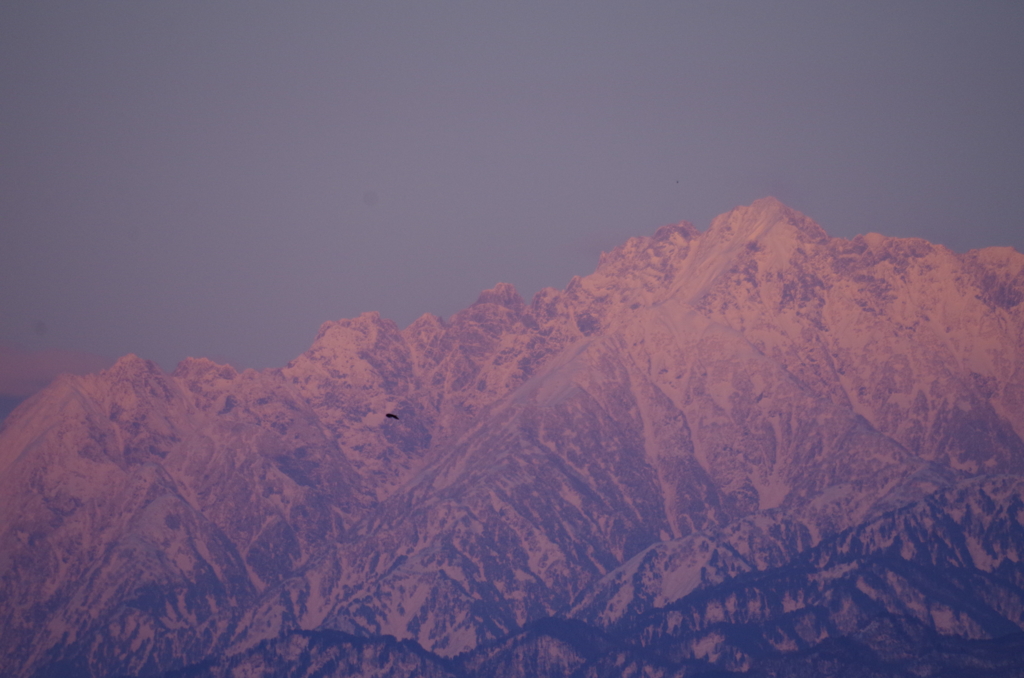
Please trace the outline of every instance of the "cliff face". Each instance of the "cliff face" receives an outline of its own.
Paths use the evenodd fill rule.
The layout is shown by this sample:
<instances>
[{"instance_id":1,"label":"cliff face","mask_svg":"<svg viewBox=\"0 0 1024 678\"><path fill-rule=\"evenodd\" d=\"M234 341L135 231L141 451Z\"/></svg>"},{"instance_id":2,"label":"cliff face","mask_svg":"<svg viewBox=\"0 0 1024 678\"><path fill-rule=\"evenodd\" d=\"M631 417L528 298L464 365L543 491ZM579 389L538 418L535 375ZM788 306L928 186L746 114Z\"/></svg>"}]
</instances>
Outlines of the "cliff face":
<instances>
[{"instance_id":1,"label":"cliff face","mask_svg":"<svg viewBox=\"0 0 1024 678\"><path fill-rule=\"evenodd\" d=\"M942 498L961 535L1020 500L1020 485L1005 479L998 503L962 493L991 477L1017 478L1024 467L1024 256L1008 248L958 254L923 241L869 235L840 240L771 198L719 217L703 235L685 223L633 240L603 256L596 273L524 302L510 285L500 284L446 322L426 315L403 330L374 314L323 324L310 350L282 369L240 373L203 359L186 359L171 376L131 355L100 375L62 378L13 412L0 431L0 607L7 622L0 631L0 665L9 673L156 674L212 656L313 643L300 630L409 639L443 657L513 636L531 621L557 614L652 639L681 633L676 661L714 661L696 595L789 567L831 582L880 566L870 558L837 566L829 545L880 524L901 540L885 556L911 562L929 548L932 526L894 520L888 511ZM984 624L962 610L914 617L923 628L980 640L1021 626L1019 601L1006 603ZM814 610L846 606L831 589L802 581L802 592L778 593ZM1005 569L1018 567L1020 552L1000 542L1021 520L985 532ZM813 638L845 637L869 623L851 611L853 622ZM755 654L729 649L733 669L755 667ZM901 603L927 595L910 586L885 594ZM666 621L673 605L688 605L688 626ZM802 636L772 647L780 651L812 642ZM429 671L471 670L438 660ZM989 573L976 559L962 566Z\"/></svg>"}]
</instances>

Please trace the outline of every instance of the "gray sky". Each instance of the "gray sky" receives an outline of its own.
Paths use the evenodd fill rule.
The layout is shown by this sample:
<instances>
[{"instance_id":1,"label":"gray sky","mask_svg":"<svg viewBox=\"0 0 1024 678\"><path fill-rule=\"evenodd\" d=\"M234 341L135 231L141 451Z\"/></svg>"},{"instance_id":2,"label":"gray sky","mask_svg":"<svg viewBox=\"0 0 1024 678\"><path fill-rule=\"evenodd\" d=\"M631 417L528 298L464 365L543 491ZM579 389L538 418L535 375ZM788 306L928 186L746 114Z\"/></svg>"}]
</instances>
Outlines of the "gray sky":
<instances>
[{"instance_id":1,"label":"gray sky","mask_svg":"<svg viewBox=\"0 0 1024 678\"><path fill-rule=\"evenodd\" d=\"M376 309L403 327L425 311L448 317L500 280L513 283L526 296L593 270L600 251L684 218L704 229L714 215L771 193L838 236L867 232L923 237L959 250L1024 242L1024 2L966 2L490 2L163 2L6 0L0 4L0 344L16 347L0 357L45 349L94 353L109 359L132 351L169 369L188 355L204 355L242 367L280 366L307 348L321 322Z\"/></svg>"}]
</instances>

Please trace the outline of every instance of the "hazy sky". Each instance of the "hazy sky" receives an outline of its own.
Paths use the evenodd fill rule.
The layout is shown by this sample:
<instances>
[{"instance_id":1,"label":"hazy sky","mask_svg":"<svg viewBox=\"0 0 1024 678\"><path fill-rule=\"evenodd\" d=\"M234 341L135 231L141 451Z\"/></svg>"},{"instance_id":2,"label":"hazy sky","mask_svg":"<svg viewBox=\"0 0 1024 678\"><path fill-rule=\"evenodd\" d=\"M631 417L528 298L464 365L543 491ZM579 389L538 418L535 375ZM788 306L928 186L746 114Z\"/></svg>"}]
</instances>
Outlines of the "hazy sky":
<instances>
[{"instance_id":1,"label":"hazy sky","mask_svg":"<svg viewBox=\"0 0 1024 678\"><path fill-rule=\"evenodd\" d=\"M715 215L770 193L816 220L835 236L867 232L924 237L957 250L1024 242L1024 3L1016 1L809 2L285 2L6 0L0 4L0 345L17 346L0 357L43 349L83 351L111 358L133 351L170 369L186 355L205 355L243 367L281 366L309 346L321 322L376 309L403 327L425 311L448 317L499 281L513 282L525 296L593 270L600 251L684 218L704 229Z\"/></svg>"}]
</instances>

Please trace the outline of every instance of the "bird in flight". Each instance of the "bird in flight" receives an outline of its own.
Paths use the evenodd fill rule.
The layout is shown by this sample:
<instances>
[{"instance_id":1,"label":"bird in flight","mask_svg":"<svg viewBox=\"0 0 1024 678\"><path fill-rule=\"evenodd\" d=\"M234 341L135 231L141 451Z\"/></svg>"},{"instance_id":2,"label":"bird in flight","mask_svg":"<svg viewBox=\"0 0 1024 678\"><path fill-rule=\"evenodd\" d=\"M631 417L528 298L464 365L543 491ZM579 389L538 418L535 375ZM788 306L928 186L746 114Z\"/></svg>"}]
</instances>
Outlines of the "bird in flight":
<instances>
[{"instance_id":1,"label":"bird in flight","mask_svg":"<svg viewBox=\"0 0 1024 678\"><path fill-rule=\"evenodd\" d=\"M398 420L400 418L395 414L391 413L387 413L385 416L388 418L394 419Z\"/></svg>"}]
</instances>

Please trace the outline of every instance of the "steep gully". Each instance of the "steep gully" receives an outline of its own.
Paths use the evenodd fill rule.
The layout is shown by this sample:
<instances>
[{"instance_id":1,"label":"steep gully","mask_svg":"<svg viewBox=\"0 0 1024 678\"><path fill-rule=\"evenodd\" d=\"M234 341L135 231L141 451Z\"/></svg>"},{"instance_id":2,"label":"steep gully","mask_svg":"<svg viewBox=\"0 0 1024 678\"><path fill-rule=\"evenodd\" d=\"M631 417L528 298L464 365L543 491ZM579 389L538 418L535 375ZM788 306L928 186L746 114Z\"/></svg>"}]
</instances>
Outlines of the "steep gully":
<instances>
[{"instance_id":1,"label":"steep gully","mask_svg":"<svg viewBox=\"0 0 1024 678\"><path fill-rule=\"evenodd\" d=\"M771 198L720 216L703 235L684 223L629 242L602 257L596 273L524 302L510 285L500 284L447 322L426 315L403 330L373 313L323 325L310 350L281 369L239 372L203 359L187 359L171 376L130 355L99 376L65 377L17 409L0 429L0 598L8 624L0 633L3 667L12 674L154 675L214 656L245 656L270 643L294 649L306 633L339 633L369 663L385 661L360 638L409 638L432 653L410 663L468 675L527 655L560 671L601 671L602 661L678 672L706 666L757 673L774 660L837 639L880 647L896 636L999 639L1021 628L1020 477L1024 455L1024 257L1007 247L958 254L923 241L867 236L841 240ZM556 614L606 634L606 652L586 656L531 625Z\"/></svg>"}]
</instances>

